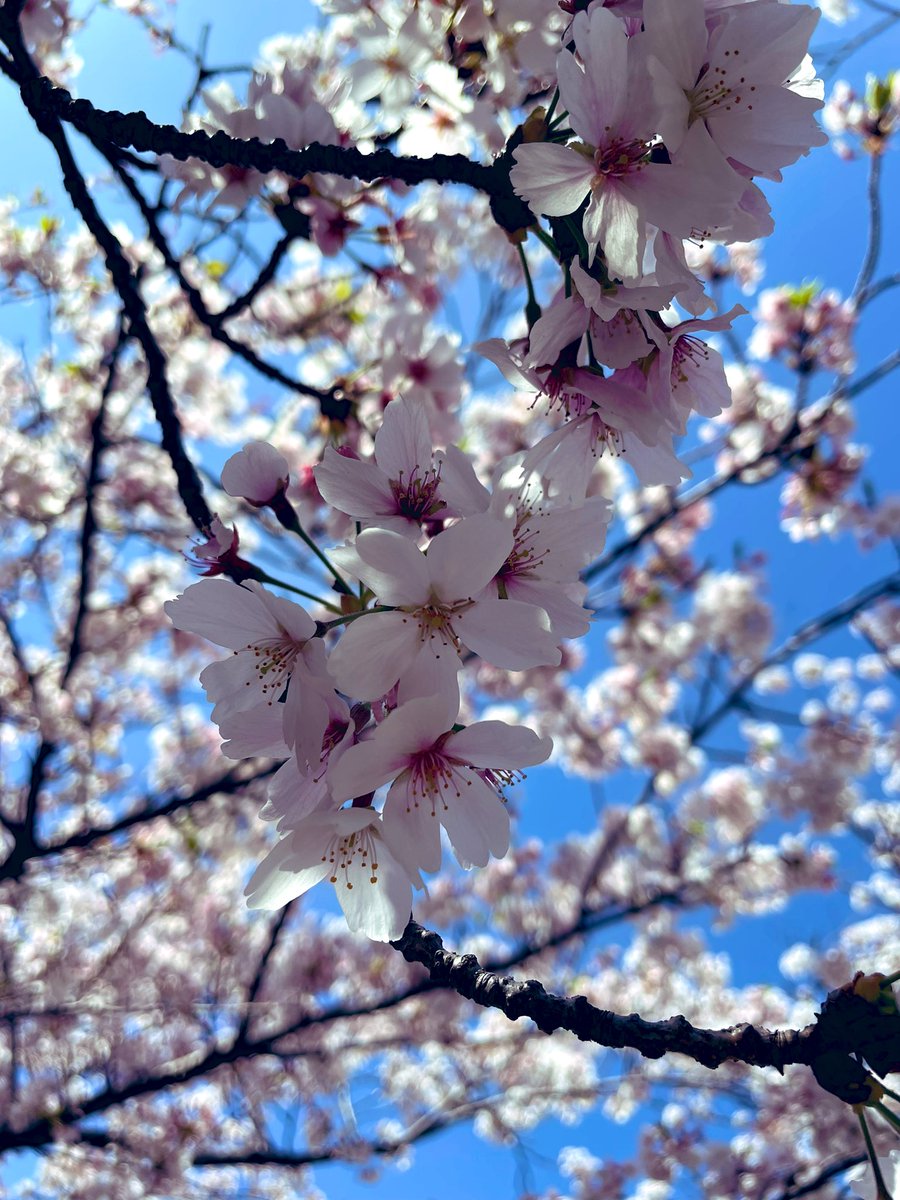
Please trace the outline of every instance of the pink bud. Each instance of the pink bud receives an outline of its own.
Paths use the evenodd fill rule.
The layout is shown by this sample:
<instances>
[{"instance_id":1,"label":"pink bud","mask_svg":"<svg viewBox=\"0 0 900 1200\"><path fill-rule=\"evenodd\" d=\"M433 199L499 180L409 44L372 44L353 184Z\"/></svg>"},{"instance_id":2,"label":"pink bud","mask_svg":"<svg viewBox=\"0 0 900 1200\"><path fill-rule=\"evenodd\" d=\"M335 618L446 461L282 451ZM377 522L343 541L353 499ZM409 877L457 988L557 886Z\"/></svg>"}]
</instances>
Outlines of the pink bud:
<instances>
[{"instance_id":1,"label":"pink bud","mask_svg":"<svg viewBox=\"0 0 900 1200\"><path fill-rule=\"evenodd\" d=\"M246 444L242 450L228 459L223 468L221 477L223 489L231 496L243 498L255 506L262 506L271 502L279 493L283 493L289 481L289 467L285 457L267 442L253 441Z\"/></svg>"}]
</instances>

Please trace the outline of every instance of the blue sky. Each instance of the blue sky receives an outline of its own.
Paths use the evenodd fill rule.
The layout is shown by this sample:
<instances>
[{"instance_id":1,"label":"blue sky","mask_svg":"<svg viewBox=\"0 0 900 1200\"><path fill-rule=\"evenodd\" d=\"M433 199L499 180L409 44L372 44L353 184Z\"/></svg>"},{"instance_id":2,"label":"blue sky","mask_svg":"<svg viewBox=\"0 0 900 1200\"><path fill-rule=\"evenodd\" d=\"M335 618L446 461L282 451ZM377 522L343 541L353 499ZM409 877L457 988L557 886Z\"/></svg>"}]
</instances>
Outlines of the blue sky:
<instances>
[{"instance_id":1,"label":"blue sky","mask_svg":"<svg viewBox=\"0 0 900 1200\"><path fill-rule=\"evenodd\" d=\"M841 163L827 146L787 171L784 184L767 186L776 218L776 232L765 244L766 286L815 278L846 293L854 281L865 243L864 205L866 161ZM764 549L780 637L836 600L895 567L893 551L885 547L861 556L851 538L796 544L783 535L773 537L779 506L777 483L751 491L734 490L719 497L715 530L704 538L703 550L719 563L728 561L737 540L750 552ZM482 1142L464 1128L439 1135L424 1142L409 1171L388 1170L368 1194L406 1200L444 1200L464 1189L473 1200L514 1197L524 1185L539 1190L556 1179L555 1156L563 1144L585 1144L600 1156L625 1154L639 1127L636 1120L622 1130L595 1114L574 1130L550 1121L524 1137L533 1178L522 1179L522 1157ZM102 107L145 110L154 120L178 122L181 100L191 84L191 69L176 55L155 55L137 23L117 12L99 9L78 46L86 63L74 90ZM207 60L215 64L251 60L260 41L275 33L299 30L315 18L309 3L257 0L251 5L228 0L180 0L176 28L183 41L196 45L203 24L212 23ZM814 933L827 939L847 912L846 895L838 893L793 904L787 914L737 923L724 934L711 934L713 945L733 955L735 982L778 981L777 958L791 943ZM0 80L0 111L4 132L4 153L0 159L0 196L15 192L24 202L38 183L60 214L68 211L55 162L32 128L8 82ZM553 839L562 832L591 830L596 821L596 793L585 780L564 780L554 768L531 772L522 804L521 834ZM874 448L866 473L880 494L896 484L895 449L900 423L895 402L896 382L888 379L859 402L857 440ZM896 291L881 298L864 321L856 343L861 365L871 365L896 346ZM866 69L883 72L900 64L900 34L895 31L849 58L827 82L843 77L861 89ZM336 1167L319 1170L318 1183L332 1200L366 1195L354 1171ZM33 309L0 307L0 336L10 341L39 337ZM887 220L881 271L897 270L900 224ZM833 45L867 25L871 15L842 31L823 22L813 44ZM896 148L885 160L884 196L900 195L900 168ZM844 631L814 647L839 653L860 653L860 644ZM604 791L609 801L628 800L628 781L617 778ZM19 1168L0 1173L8 1183L31 1166L27 1157ZM750 317L737 326L738 335L750 333ZM184 581L173 563L173 590ZM788 382L775 367L770 373L775 382Z\"/></svg>"}]
</instances>

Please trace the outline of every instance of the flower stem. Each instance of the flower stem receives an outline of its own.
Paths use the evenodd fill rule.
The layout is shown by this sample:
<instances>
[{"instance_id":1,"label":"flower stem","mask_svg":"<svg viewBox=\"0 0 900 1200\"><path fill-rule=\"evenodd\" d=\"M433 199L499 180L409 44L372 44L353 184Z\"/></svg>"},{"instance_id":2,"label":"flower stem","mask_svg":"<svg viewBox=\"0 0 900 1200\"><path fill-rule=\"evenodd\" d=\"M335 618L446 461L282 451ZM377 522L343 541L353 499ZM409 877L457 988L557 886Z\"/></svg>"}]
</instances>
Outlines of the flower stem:
<instances>
[{"instance_id":1,"label":"flower stem","mask_svg":"<svg viewBox=\"0 0 900 1200\"><path fill-rule=\"evenodd\" d=\"M332 620L317 623L318 626L317 635L322 636L325 632L356 620L363 616L375 613L381 613L395 611L395 608L391 606L375 606L375 607L357 612L346 614Z\"/></svg>"},{"instance_id":2,"label":"flower stem","mask_svg":"<svg viewBox=\"0 0 900 1200\"><path fill-rule=\"evenodd\" d=\"M857 1114L862 1130L868 1153L872 1166L876 1189L876 1195L875 1200L893 1200L885 1182L871 1138L864 1113L861 1108L857 1108Z\"/></svg>"},{"instance_id":3,"label":"flower stem","mask_svg":"<svg viewBox=\"0 0 900 1200\"><path fill-rule=\"evenodd\" d=\"M894 1129L896 1133L900 1136L900 1118L882 1103L883 1102L877 1101L874 1106L879 1113Z\"/></svg>"},{"instance_id":4,"label":"flower stem","mask_svg":"<svg viewBox=\"0 0 900 1200\"><path fill-rule=\"evenodd\" d=\"M292 505L283 493L270 503L276 516L283 527L298 535L325 567L334 581L333 586L338 593L346 595L352 594L351 590L338 571L303 528Z\"/></svg>"},{"instance_id":5,"label":"flower stem","mask_svg":"<svg viewBox=\"0 0 900 1200\"><path fill-rule=\"evenodd\" d=\"M534 290L532 278L522 243L518 243L517 248L523 269L528 297L525 312L526 320L530 331L541 315L541 308L537 301Z\"/></svg>"},{"instance_id":6,"label":"flower stem","mask_svg":"<svg viewBox=\"0 0 900 1200\"><path fill-rule=\"evenodd\" d=\"M292 592L314 602L328 610L336 613L340 611L335 605L303 589L288 583L260 570L258 578L263 582Z\"/></svg>"},{"instance_id":7,"label":"flower stem","mask_svg":"<svg viewBox=\"0 0 900 1200\"><path fill-rule=\"evenodd\" d=\"M559 261L559 251L554 241L550 235L537 224L529 228L529 232L533 233L547 248L556 260Z\"/></svg>"}]
</instances>

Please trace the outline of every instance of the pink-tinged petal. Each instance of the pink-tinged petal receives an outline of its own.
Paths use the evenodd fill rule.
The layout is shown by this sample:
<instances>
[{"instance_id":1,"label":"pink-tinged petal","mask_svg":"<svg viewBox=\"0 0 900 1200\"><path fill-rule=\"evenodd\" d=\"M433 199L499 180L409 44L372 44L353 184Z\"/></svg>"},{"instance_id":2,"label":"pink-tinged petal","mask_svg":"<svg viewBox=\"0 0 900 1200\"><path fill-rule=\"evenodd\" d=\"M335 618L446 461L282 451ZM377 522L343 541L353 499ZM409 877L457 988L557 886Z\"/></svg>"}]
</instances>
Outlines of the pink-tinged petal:
<instances>
[{"instance_id":1,"label":"pink-tinged petal","mask_svg":"<svg viewBox=\"0 0 900 1200\"><path fill-rule=\"evenodd\" d=\"M416 473L421 474L430 469L432 464L432 441L425 410L422 405L399 397L390 402L385 409L382 425L375 436L375 458L378 465L389 480L407 480Z\"/></svg>"},{"instance_id":2,"label":"pink-tinged petal","mask_svg":"<svg viewBox=\"0 0 900 1200\"><path fill-rule=\"evenodd\" d=\"M583 636L589 631L591 623L590 614L577 602L570 597L570 593L578 592L583 600L587 586L577 583L562 584L556 581L532 580L525 577L511 577L506 583L507 599L524 602L544 609L548 616L552 633L557 641L567 638L577 638Z\"/></svg>"},{"instance_id":3,"label":"pink-tinged petal","mask_svg":"<svg viewBox=\"0 0 900 1200\"><path fill-rule=\"evenodd\" d=\"M262 692L258 670L258 662L252 653L242 653L209 664L200 672L199 681L209 701L214 704L213 719L217 724L228 716L253 708L266 700L272 703L278 700L278 696L269 697Z\"/></svg>"},{"instance_id":4,"label":"pink-tinged petal","mask_svg":"<svg viewBox=\"0 0 900 1200\"><path fill-rule=\"evenodd\" d=\"M572 129L590 146L601 146L610 140L610 131L618 127L626 94L628 66L628 39L623 22L611 12L601 6L595 6L590 14L578 13L573 24L573 32L576 48L584 64L582 71L571 52L563 51L557 56L557 70L562 107L568 110Z\"/></svg>"},{"instance_id":5,"label":"pink-tinged petal","mask_svg":"<svg viewBox=\"0 0 900 1200\"><path fill-rule=\"evenodd\" d=\"M633 313L628 310L622 310L610 320L605 320L595 317L591 320L590 327L591 348L597 360L606 366L616 369L623 369L650 352L651 346L641 325Z\"/></svg>"},{"instance_id":6,"label":"pink-tinged petal","mask_svg":"<svg viewBox=\"0 0 900 1200\"><path fill-rule=\"evenodd\" d=\"M409 668L402 673L397 685L397 705L403 705L409 700L441 694L458 695L458 672L461 666L460 658L454 649L436 645L434 641L429 640L413 661Z\"/></svg>"},{"instance_id":7,"label":"pink-tinged petal","mask_svg":"<svg viewBox=\"0 0 900 1200\"><path fill-rule=\"evenodd\" d=\"M598 412L606 424L624 432L633 431L639 437L648 442L655 442L660 436L660 416L653 397L648 394L646 381L642 371L636 365L630 369L599 380L594 377L585 380L585 387L594 386L591 394ZM577 382L581 375L576 370L573 381Z\"/></svg>"},{"instance_id":8,"label":"pink-tinged petal","mask_svg":"<svg viewBox=\"0 0 900 1200\"><path fill-rule=\"evenodd\" d=\"M730 328L734 320L743 315L747 315L747 310L742 304L736 304L726 312L711 316L686 320L667 330L662 330L652 322L647 322L647 331L654 339L657 345L663 346L678 336L699 331L720 331Z\"/></svg>"},{"instance_id":9,"label":"pink-tinged petal","mask_svg":"<svg viewBox=\"0 0 900 1200\"><path fill-rule=\"evenodd\" d=\"M329 669L338 689L356 700L369 701L382 697L408 668L420 650L419 624L406 614L401 612L371 614L357 619L344 632L329 658Z\"/></svg>"},{"instance_id":10,"label":"pink-tinged petal","mask_svg":"<svg viewBox=\"0 0 900 1200\"><path fill-rule=\"evenodd\" d=\"M728 164L710 136L703 121L697 120L688 130L671 164L646 164L641 171L633 173L621 181L622 190L640 210L645 220L676 237L690 237L692 232L727 227L732 222L746 183Z\"/></svg>"},{"instance_id":11,"label":"pink-tinged petal","mask_svg":"<svg viewBox=\"0 0 900 1200\"><path fill-rule=\"evenodd\" d=\"M448 602L477 596L487 585L503 564L513 547L513 522L478 513L466 518L438 535L429 546L426 559L433 591L440 599Z\"/></svg>"},{"instance_id":12,"label":"pink-tinged petal","mask_svg":"<svg viewBox=\"0 0 900 1200\"><path fill-rule=\"evenodd\" d=\"M233 714L219 721L219 733L224 740L220 749L224 756L235 760L255 756L285 759L289 757L289 750L283 736L282 716L280 706L261 703L249 710Z\"/></svg>"},{"instance_id":13,"label":"pink-tinged petal","mask_svg":"<svg viewBox=\"0 0 900 1200\"><path fill-rule=\"evenodd\" d=\"M410 539L391 530L367 529L358 535L355 546L359 558L358 575L382 604L402 606L423 604L428 601L430 592L430 573L424 556Z\"/></svg>"},{"instance_id":14,"label":"pink-tinged petal","mask_svg":"<svg viewBox=\"0 0 900 1200\"><path fill-rule=\"evenodd\" d=\"M294 828L299 822L327 805L334 809L334 802L329 795L327 784L324 778L300 772L295 759L291 758L274 774L267 790L267 800L259 814L262 820L275 821L280 834L284 834Z\"/></svg>"},{"instance_id":15,"label":"pink-tinged petal","mask_svg":"<svg viewBox=\"0 0 900 1200\"><path fill-rule=\"evenodd\" d=\"M373 736L370 740L350 746L335 764L329 768L327 778L335 803L340 804L375 791L403 771L408 764L408 756L397 752L394 747L383 745Z\"/></svg>"},{"instance_id":16,"label":"pink-tinged petal","mask_svg":"<svg viewBox=\"0 0 900 1200\"><path fill-rule=\"evenodd\" d=\"M452 689L426 698L420 697L395 709L380 724L370 739L349 748L329 773L329 780L335 800L339 803L377 789L409 766L411 758L420 752L431 748L435 742L452 728L459 711L459 694L455 678Z\"/></svg>"},{"instance_id":17,"label":"pink-tinged petal","mask_svg":"<svg viewBox=\"0 0 900 1200\"><path fill-rule=\"evenodd\" d=\"M546 365L555 363L561 351L571 343L581 339L589 324L590 312L578 296L559 299L549 307L532 327L529 337L528 361L536 366Z\"/></svg>"},{"instance_id":18,"label":"pink-tinged petal","mask_svg":"<svg viewBox=\"0 0 900 1200\"><path fill-rule=\"evenodd\" d=\"M435 457L440 473L440 497L456 516L467 516L486 511L490 503L490 492L479 482L470 458L464 452L454 445L448 445L445 450L439 451ZM522 380L527 388L527 381Z\"/></svg>"},{"instance_id":19,"label":"pink-tinged petal","mask_svg":"<svg viewBox=\"0 0 900 1200\"><path fill-rule=\"evenodd\" d=\"M605 288L584 270L576 260L569 266L573 283L586 304L604 321L609 321L622 309L661 311L670 303L675 293L674 287L653 286L633 287L622 285L611 285Z\"/></svg>"},{"instance_id":20,"label":"pink-tinged petal","mask_svg":"<svg viewBox=\"0 0 900 1200\"><path fill-rule=\"evenodd\" d=\"M658 116L656 123L660 134L670 154L675 153L681 143L690 124L690 102L687 94L675 75L657 58L651 55L648 59L647 70L651 82L653 98Z\"/></svg>"},{"instance_id":21,"label":"pink-tinged petal","mask_svg":"<svg viewBox=\"0 0 900 1200\"><path fill-rule=\"evenodd\" d=\"M519 146L513 153L516 163L510 173L510 179L517 195L524 199L535 212L553 216L564 216L576 211L588 193L595 172L594 161L568 147L550 143L532 143Z\"/></svg>"},{"instance_id":22,"label":"pink-tinged petal","mask_svg":"<svg viewBox=\"0 0 900 1200\"><path fill-rule=\"evenodd\" d=\"M409 757L430 749L436 741L451 729L459 713L459 693L455 679L453 689L430 696L415 698L394 710L379 725L374 738L386 751L400 758Z\"/></svg>"},{"instance_id":23,"label":"pink-tinged petal","mask_svg":"<svg viewBox=\"0 0 900 1200\"><path fill-rule=\"evenodd\" d=\"M285 740L297 756L299 764L303 767L308 766L313 770L318 769L321 758L323 740L330 716L328 700L321 687L316 686L307 673L295 670L290 681L286 703L282 705Z\"/></svg>"},{"instance_id":24,"label":"pink-tinged petal","mask_svg":"<svg viewBox=\"0 0 900 1200\"><path fill-rule=\"evenodd\" d=\"M559 665L562 655L550 629L549 619L543 610L517 601L484 598L454 619L454 626L467 647L490 663L508 670L520 670L541 665Z\"/></svg>"},{"instance_id":25,"label":"pink-tinged petal","mask_svg":"<svg viewBox=\"0 0 900 1200\"><path fill-rule=\"evenodd\" d=\"M396 940L401 937L411 916L412 894L410 874L393 856L383 837L378 837L374 848L378 855L377 869L355 860L347 872L347 879L339 878L335 886L336 894L350 930L362 934L376 941L385 942Z\"/></svg>"},{"instance_id":26,"label":"pink-tinged petal","mask_svg":"<svg viewBox=\"0 0 900 1200\"><path fill-rule=\"evenodd\" d=\"M638 278L641 272L646 232L645 223L635 204L628 196L622 182L608 178L593 195L584 216L584 234L593 254L599 242L611 275L624 279Z\"/></svg>"},{"instance_id":27,"label":"pink-tinged petal","mask_svg":"<svg viewBox=\"0 0 900 1200\"><path fill-rule=\"evenodd\" d=\"M384 838L395 857L407 867L432 872L439 870L441 862L440 821L430 798L414 794L410 786L411 778L407 773L395 781L386 800L383 813Z\"/></svg>"},{"instance_id":28,"label":"pink-tinged petal","mask_svg":"<svg viewBox=\"0 0 900 1200\"><path fill-rule=\"evenodd\" d=\"M526 726L515 726L501 721L491 720L476 722L448 738L443 750L447 756L480 768L515 770L545 762L553 750L552 738L540 736Z\"/></svg>"},{"instance_id":29,"label":"pink-tinged petal","mask_svg":"<svg viewBox=\"0 0 900 1200\"><path fill-rule=\"evenodd\" d=\"M240 650L260 640L277 634L277 627L254 589L223 580L206 579L190 586L181 595L163 605L175 628L203 636L215 644L234 650Z\"/></svg>"},{"instance_id":30,"label":"pink-tinged petal","mask_svg":"<svg viewBox=\"0 0 900 1200\"><path fill-rule=\"evenodd\" d=\"M644 40L648 54L655 56L665 67L681 90L689 90L693 88L704 62L707 45L706 15L703 0L644 0L643 6Z\"/></svg>"},{"instance_id":31,"label":"pink-tinged petal","mask_svg":"<svg viewBox=\"0 0 900 1200\"><path fill-rule=\"evenodd\" d=\"M755 3L733 9L712 37L708 57L712 69L722 65L733 76L738 65L733 61L735 48L740 50L740 74L753 83L783 83L802 61L807 51L809 40L821 15L819 9L800 4L767 5ZM726 56L726 49L732 52Z\"/></svg>"},{"instance_id":32,"label":"pink-tinged petal","mask_svg":"<svg viewBox=\"0 0 900 1200\"><path fill-rule=\"evenodd\" d=\"M575 579L581 569L603 549L607 527L612 515L612 505L604 497L590 497L584 504L576 508L552 509L540 518L541 561L540 572L541 577L565 581Z\"/></svg>"},{"instance_id":33,"label":"pink-tinged petal","mask_svg":"<svg viewBox=\"0 0 900 1200\"><path fill-rule=\"evenodd\" d=\"M682 413L682 427L692 411L706 417L714 417L730 406L732 397L725 373L724 363L720 352L705 343L694 344L686 353L678 356L672 375L672 397Z\"/></svg>"},{"instance_id":34,"label":"pink-tinged petal","mask_svg":"<svg viewBox=\"0 0 900 1200\"><path fill-rule=\"evenodd\" d=\"M676 486L684 480L691 478L691 470L678 460L670 443L666 445L662 443L652 446L647 446L635 437L626 442L623 452L624 459L634 471L639 481L645 486L665 485Z\"/></svg>"},{"instance_id":35,"label":"pink-tinged petal","mask_svg":"<svg viewBox=\"0 0 900 1200\"><path fill-rule=\"evenodd\" d=\"M820 102L799 95L783 87L761 85L753 95L752 111L747 110L711 113L707 122L709 132L722 154L745 167L753 174L776 180L780 178L780 168L792 164L812 147L825 144L827 137L818 127L814 114L821 106Z\"/></svg>"},{"instance_id":36,"label":"pink-tinged petal","mask_svg":"<svg viewBox=\"0 0 900 1200\"><path fill-rule=\"evenodd\" d=\"M322 861L323 844L310 842L304 845L297 837L296 832L289 835L276 845L257 867L245 890L248 907L254 909L277 909L308 890L328 875L329 865Z\"/></svg>"},{"instance_id":37,"label":"pink-tinged petal","mask_svg":"<svg viewBox=\"0 0 900 1200\"><path fill-rule=\"evenodd\" d=\"M537 386L531 377L525 374L511 357L508 344L501 338L493 338L474 344L471 348L496 365L510 385L519 390L532 391L537 390Z\"/></svg>"},{"instance_id":38,"label":"pink-tinged petal","mask_svg":"<svg viewBox=\"0 0 900 1200\"><path fill-rule=\"evenodd\" d=\"M314 636L316 631L316 623L302 607L289 599L273 595L257 585L259 598L272 617L278 628L286 633L290 639L298 643L306 641Z\"/></svg>"},{"instance_id":39,"label":"pink-tinged petal","mask_svg":"<svg viewBox=\"0 0 900 1200\"><path fill-rule=\"evenodd\" d=\"M490 787L474 771L465 773L470 776L460 795L448 789L446 796L446 808L438 811L460 866L466 869L474 866L485 867L491 855L500 859L508 852L510 824L508 812L504 803Z\"/></svg>"},{"instance_id":40,"label":"pink-tinged petal","mask_svg":"<svg viewBox=\"0 0 900 1200\"><path fill-rule=\"evenodd\" d=\"M592 414L586 414L567 423L538 441L527 453L522 464L524 473L535 472L545 476L552 487L554 498L561 502L577 504L584 501L591 473L596 461L594 428L597 420Z\"/></svg>"},{"instance_id":41,"label":"pink-tinged petal","mask_svg":"<svg viewBox=\"0 0 900 1200\"><path fill-rule=\"evenodd\" d=\"M396 512L396 502L391 491L387 477L374 463L346 458L329 445L325 450L322 462L314 468L316 484L323 498L336 509L359 519L370 519L374 516Z\"/></svg>"}]
</instances>

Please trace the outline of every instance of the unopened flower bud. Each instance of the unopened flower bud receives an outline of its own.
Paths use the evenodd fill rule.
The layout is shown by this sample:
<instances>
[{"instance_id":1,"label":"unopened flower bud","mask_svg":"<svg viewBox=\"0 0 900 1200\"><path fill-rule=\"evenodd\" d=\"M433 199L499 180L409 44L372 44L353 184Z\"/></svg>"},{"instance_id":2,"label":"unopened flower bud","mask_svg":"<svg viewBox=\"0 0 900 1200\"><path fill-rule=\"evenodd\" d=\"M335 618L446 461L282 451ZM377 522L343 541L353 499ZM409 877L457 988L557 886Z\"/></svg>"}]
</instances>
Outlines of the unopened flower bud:
<instances>
[{"instance_id":1,"label":"unopened flower bud","mask_svg":"<svg viewBox=\"0 0 900 1200\"><path fill-rule=\"evenodd\" d=\"M227 460L222 471L222 487L230 496L242 498L254 506L261 507L270 503L286 489L289 479L289 466L283 455L267 442L253 441L246 444L243 449Z\"/></svg>"}]
</instances>

